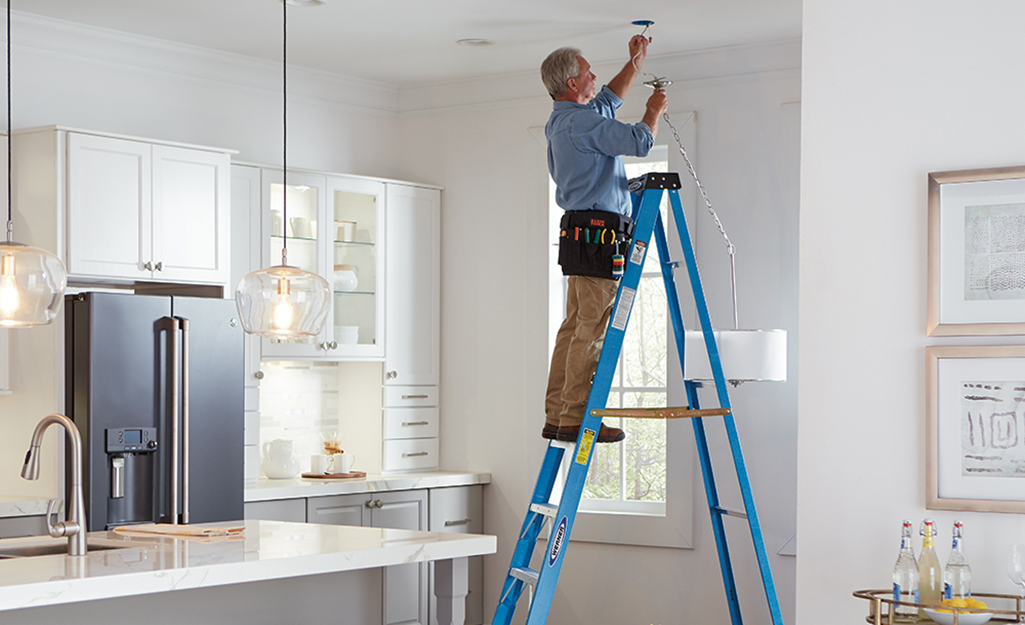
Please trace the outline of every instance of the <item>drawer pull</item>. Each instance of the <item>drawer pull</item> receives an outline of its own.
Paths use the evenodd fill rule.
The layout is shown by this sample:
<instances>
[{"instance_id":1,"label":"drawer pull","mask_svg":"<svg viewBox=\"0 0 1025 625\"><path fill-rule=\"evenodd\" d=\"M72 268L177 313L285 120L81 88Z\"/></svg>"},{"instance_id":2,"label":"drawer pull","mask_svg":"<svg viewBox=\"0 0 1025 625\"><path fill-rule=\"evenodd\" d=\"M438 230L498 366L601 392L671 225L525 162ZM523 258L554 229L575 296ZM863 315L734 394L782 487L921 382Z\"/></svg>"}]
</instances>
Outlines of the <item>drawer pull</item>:
<instances>
[{"instance_id":1,"label":"drawer pull","mask_svg":"<svg viewBox=\"0 0 1025 625\"><path fill-rule=\"evenodd\" d=\"M473 519L467 518L462 520L452 521L445 521L444 525L447 527L456 526L466 525L470 523Z\"/></svg>"},{"instance_id":2,"label":"drawer pull","mask_svg":"<svg viewBox=\"0 0 1025 625\"><path fill-rule=\"evenodd\" d=\"M422 395L403 395L400 397L404 400L409 399L428 399L430 395L424 394L420 394Z\"/></svg>"},{"instance_id":3,"label":"drawer pull","mask_svg":"<svg viewBox=\"0 0 1025 625\"><path fill-rule=\"evenodd\" d=\"M419 421L415 422L402 422L402 426L418 426L429 425L429 421Z\"/></svg>"},{"instance_id":4,"label":"drawer pull","mask_svg":"<svg viewBox=\"0 0 1025 625\"><path fill-rule=\"evenodd\" d=\"M428 456L430 452L424 451L420 452L410 453L403 453L402 456L403 458L412 457Z\"/></svg>"}]
</instances>

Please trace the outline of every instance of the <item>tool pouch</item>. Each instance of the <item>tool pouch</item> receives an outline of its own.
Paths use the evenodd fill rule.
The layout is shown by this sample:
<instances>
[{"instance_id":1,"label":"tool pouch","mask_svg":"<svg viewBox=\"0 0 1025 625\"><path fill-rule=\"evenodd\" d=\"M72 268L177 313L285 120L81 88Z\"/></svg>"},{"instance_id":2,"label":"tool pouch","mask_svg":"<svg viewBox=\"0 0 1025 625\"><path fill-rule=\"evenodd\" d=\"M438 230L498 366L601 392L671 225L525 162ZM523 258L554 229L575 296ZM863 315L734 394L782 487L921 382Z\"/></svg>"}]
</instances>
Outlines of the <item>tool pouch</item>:
<instances>
[{"instance_id":1,"label":"tool pouch","mask_svg":"<svg viewBox=\"0 0 1025 625\"><path fill-rule=\"evenodd\" d=\"M564 275L578 275L612 279L617 279L622 275L623 257L628 251L635 223L628 217L612 212L597 210L585 211L566 211L561 221L560 232L559 262Z\"/></svg>"}]
</instances>

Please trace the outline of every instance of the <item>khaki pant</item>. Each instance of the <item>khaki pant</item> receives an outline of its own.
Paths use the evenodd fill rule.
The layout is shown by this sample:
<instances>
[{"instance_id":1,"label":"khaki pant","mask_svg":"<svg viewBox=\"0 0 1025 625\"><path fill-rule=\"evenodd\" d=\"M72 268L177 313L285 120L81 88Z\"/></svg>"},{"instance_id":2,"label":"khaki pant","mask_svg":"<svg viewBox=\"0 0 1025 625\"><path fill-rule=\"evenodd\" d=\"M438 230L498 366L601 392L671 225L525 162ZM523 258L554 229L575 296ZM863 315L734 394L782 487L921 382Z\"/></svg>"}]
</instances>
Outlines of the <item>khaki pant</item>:
<instances>
[{"instance_id":1,"label":"khaki pant","mask_svg":"<svg viewBox=\"0 0 1025 625\"><path fill-rule=\"evenodd\" d=\"M559 330L553 352L545 404L546 424L563 427L580 425L590 392L592 378L598 363L619 283L615 280L583 276L568 276L568 285L566 317Z\"/></svg>"}]
</instances>

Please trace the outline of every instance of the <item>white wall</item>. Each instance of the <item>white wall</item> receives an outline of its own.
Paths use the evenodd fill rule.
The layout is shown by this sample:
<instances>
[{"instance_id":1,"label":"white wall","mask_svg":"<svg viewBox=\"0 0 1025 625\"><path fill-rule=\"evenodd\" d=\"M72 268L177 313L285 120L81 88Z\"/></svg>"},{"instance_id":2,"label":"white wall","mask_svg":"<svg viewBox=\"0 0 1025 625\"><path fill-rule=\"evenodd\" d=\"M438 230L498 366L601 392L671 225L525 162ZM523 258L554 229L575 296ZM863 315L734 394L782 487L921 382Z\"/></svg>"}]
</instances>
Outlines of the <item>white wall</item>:
<instances>
[{"instance_id":1,"label":"white wall","mask_svg":"<svg viewBox=\"0 0 1025 625\"><path fill-rule=\"evenodd\" d=\"M901 519L936 518L940 531L939 558L946 562L953 519L965 521L965 551L973 572L973 589L1010 594L1015 590L1004 575L1010 543L1025 541L1025 519L1021 515L925 511L925 346L944 344L1021 344L1023 337L942 339L926 338L927 172L1020 165L1025 161L1025 91L1020 62L1025 50L1019 27L1025 20L1025 4L1012 0L966 3L949 0L873 0L857 3L822 0L804 0L802 192L800 234L800 358L798 524L801 540L797 571L797 625L860 622L868 612L866 602L852 598L853 590L889 587L898 548Z\"/></svg>"},{"instance_id":2,"label":"white wall","mask_svg":"<svg viewBox=\"0 0 1025 625\"><path fill-rule=\"evenodd\" d=\"M535 73L402 91L403 176L444 184L442 220L442 463L447 468L470 467L493 472L485 499L485 530L499 536L499 554L486 560L485 610L493 611L545 447L540 435L548 364L547 323L548 220L545 148L527 129L544 125L552 106ZM673 58L649 57L646 69L676 80L669 93L670 111L696 111L699 158L695 164L738 249L742 326L789 328L796 344L797 103L800 99L799 41L754 48L732 48ZM558 623L675 622L727 622L728 616L703 490L697 485L695 550L680 550L573 543L568 554L549 621ZM777 554L794 535L796 508L796 382L772 386L747 385L732 394L784 615L793 620L794 558ZM715 324L732 327L726 258L721 236L702 212L696 224L700 260ZM743 608L749 623L769 622L744 522L728 520ZM725 505L742 507L733 482L722 429L709 425ZM641 116L648 89L636 87L619 116ZM609 79L622 65L597 67L600 82Z\"/></svg>"}]
</instances>

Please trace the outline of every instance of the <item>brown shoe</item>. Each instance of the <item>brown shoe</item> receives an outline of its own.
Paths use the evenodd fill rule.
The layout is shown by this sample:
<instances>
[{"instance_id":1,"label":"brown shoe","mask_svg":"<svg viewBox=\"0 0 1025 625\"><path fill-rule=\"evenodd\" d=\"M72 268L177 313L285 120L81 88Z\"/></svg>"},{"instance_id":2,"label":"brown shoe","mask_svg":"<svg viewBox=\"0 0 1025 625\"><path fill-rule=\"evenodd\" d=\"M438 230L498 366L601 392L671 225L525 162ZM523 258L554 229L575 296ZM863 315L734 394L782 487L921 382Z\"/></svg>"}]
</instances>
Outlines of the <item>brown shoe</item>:
<instances>
[{"instance_id":1,"label":"brown shoe","mask_svg":"<svg viewBox=\"0 0 1025 625\"><path fill-rule=\"evenodd\" d=\"M542 434L543 438L554 439L563 442L576 442L579 435L579 426L554 427L546 424ZM608 427L602 423L597 438L597 443L610 443L622 441L627 437L625 433L622 429Z\"/></svg>"}]
</instances>

